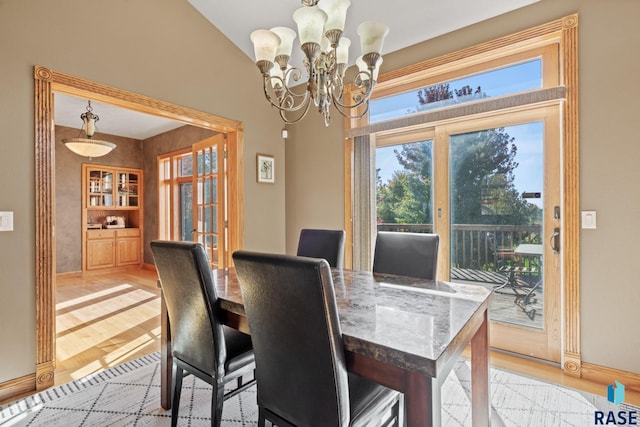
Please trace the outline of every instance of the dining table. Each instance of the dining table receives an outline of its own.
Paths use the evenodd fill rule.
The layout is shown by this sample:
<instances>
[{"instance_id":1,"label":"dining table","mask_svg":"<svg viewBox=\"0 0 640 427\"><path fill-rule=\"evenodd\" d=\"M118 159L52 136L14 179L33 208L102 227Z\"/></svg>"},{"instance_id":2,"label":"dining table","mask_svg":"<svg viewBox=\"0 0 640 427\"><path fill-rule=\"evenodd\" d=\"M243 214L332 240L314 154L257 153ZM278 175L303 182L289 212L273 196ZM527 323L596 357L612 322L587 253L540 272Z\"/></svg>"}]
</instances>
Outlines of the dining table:
<instances>
[{"instance_id":1,"label":"dining table","mask_svg":"<svg viewBox=\"0 0 640 427\"><path fill-rule=\"evenodd\" d=\"M489 349L488 310L493 291L480 285L463 284L344 269L331 269L348 371L404 393L405 426L441 426L441 386L465 349L470 345L471 385L471 418L473 426L488 426L490 422ZM249 334L250 330L244 309L240 287L234 269L213 269L213 275L225 324ZM170 325L163 297L161 299L161 406L166 409L171 408L171 386L172 370Z\"/></svg>"}]
</instances>

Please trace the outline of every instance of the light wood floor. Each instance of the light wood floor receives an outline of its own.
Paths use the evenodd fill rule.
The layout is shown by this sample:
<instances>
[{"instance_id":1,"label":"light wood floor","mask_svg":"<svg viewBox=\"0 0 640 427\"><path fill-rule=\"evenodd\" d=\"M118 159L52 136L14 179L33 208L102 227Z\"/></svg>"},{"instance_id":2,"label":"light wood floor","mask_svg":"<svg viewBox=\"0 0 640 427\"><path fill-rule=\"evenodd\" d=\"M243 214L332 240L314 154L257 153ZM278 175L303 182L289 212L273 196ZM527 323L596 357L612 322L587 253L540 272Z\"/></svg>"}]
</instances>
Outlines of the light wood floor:
<instances>
[{"instance_id":1,"label":"light wood floor","mask_svg":"<svg viewBox=\"0 0 640 427\"><path fill-rule=\"evenodd\" d=\"M55 385L62 384L156 351L160 351L160 303L159 290L156 285L156 273L145 270L130 271L61 279L57 280L56 306L57 313ZM491 366L531 377L604 396L606 392L606 385L586 381L566 375L556 366L530 360L499 352L491 352ZM625 402L640 406L640 393L627 390Z\"/></svg>"},{"instance_id":2,"label":"light wood floor","mask_svg":"<svg viewBox=\"0 0 640 427\"><path fill-rule=\"evenodd\" d=\"M62 384L156 351L160 351L160 292L157 286L157 276L155 272L146 270L130 270L125 272L87 275L82 277L58 278L56 282L56 355L55 384Z\"/></svg>"}]
</instances>

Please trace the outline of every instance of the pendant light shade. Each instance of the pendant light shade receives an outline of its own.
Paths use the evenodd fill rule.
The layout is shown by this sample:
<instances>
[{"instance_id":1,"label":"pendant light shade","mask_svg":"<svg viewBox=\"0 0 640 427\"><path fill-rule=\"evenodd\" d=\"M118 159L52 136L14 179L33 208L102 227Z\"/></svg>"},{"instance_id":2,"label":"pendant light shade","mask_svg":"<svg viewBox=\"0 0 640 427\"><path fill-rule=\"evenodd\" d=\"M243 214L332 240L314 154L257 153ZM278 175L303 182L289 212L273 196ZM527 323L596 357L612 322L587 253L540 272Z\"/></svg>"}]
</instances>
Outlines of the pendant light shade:
<instances>
[{"instance_id":1,"label":"pendant light shade","mask_svg":"<svg viewBox=\"0 0 640 427\"><path fill-rule=\"evenodd\" d=\"M92 138L96 128L95 123L100 119L97 115L93 113L93 109L91 106L91 101L88 101L87 111L80 116L83 121L81 132L84 131L86 135L86 138L80 136L75 138L67 139L62 139L62 141L68 149L77 154L82 156L91 158L104 156L113 150L116 146L116 144L109 142Z\"/></svg>"}]
</instances>

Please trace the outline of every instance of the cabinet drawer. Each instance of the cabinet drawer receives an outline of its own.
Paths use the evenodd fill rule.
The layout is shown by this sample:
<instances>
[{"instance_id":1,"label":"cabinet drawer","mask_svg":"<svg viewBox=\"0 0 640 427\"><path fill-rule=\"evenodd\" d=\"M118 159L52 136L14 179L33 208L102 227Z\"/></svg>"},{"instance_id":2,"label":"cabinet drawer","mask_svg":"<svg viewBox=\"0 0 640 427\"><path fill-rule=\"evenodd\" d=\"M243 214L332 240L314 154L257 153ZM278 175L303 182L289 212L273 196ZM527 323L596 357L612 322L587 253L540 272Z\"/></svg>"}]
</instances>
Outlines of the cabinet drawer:
<instances>
[{"instance_id":1,"label":"cabinet drawer","mask_svg":"<svg viewBox=\"0 0 640 427\"><path fill-rule=\"evenodd\" d=\"M126 228L122 229L117 229L116 232L117 237L136 237L140 236L140 229L138 228Z\"/></svg>"},{"instance_id":2,"label":"cabinet drawer","mask_svg":"<svg viewBox=\"0 0 640 427\"><path fill-rule=\"evenodd\" d=\"M107 230L103 229L101 230L87 230L87 239L104 239L115 238L115 230Z\"/></svg>"}]
</instances>

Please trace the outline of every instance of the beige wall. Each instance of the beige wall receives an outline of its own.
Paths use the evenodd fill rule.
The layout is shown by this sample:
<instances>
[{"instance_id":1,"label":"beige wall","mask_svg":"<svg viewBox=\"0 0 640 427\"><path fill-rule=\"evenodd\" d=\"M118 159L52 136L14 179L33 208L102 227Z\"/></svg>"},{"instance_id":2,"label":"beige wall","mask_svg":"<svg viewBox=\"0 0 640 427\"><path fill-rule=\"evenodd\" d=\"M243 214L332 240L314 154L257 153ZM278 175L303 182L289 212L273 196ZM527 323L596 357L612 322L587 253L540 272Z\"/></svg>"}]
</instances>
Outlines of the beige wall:
<instances>
[{"instance_id":1,"label":"beige wall","mask_svg":"<svg viewBox=\"0 0 640 427\"><path fill-rule=\"evenodd\" d=\"M640 297L640 288L634 267L638 262L637 243L633 237L640 234L640 194L636 186L640 179L640 168L636 165L640 154L637 120L640 115L640 86L636 83L640 64L640 32L637 28L637 19L640 14L640 2L636 0L542 0L534 5L385 56L381 73L551 21L573 13L579 13L580 209L597 211L598 229L581 231L581 333L583 361L640 374L640 334L636 330ZM286 145L287 167L287 252L295 252L298 230L309 223L338 228L344 226L342 191L343 159L338 151L341 147L342 121L334 117L330 129L322 129L317 125L321 120L310 112L311 117L297 125ZM336 192L328 191L333 186Z\"/></svg>"},{"instance_id":2,"label":"beige wall","mask_svg":"<svg viewBox=\"0 0 640 427\"><path fill-rule=\"evenodd\" d=\"M0 0L0 126L2 133L0 146L0 211L14 211L14 232L0 232L0 343L0 383L35 372L35 213L34 146L34 97L33 66L40 65L64 73L243 122L245 133L245 248L284 252L285 246L284 146L280 136L281 125L277 115L264 100L259 72L252 62L185 1L165 0L113 0L106 2L89 2L78 0ZM276 161L276 185L257 185L255 179L255 156L257 152L274 154Z\"/></svg>"}]
</instances>

